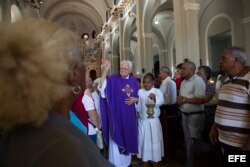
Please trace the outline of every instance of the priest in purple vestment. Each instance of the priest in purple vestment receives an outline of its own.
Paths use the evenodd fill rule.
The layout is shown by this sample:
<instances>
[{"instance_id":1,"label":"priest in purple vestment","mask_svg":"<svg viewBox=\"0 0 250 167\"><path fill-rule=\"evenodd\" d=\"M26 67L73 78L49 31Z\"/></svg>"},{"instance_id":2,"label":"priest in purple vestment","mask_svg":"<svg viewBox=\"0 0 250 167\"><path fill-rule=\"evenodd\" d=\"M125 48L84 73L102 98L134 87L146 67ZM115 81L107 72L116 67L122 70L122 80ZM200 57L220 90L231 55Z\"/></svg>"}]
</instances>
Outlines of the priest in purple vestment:
<instances>
[{"instance_id":1,"label":"priest in purple vestment","mask_svg":"<svg viewBox=\"0 0 250 167\"><path fill-rule=\"evenodd\" d=\"M110 64L107 60L103 66L103 72L100 83L99 89L101 93L100 105L101 109L102 123L102 128L105 142L109 145L109 161L116 166L129 166L131 162L131 154L138 154L138 131L135 104L138 100L138 92L139 86L136 78L131 75L132 67L132 61L125 60L120 62L120 73L111 75L107 77L107 73L110 67Z\"/></svg>"}]
</instances>

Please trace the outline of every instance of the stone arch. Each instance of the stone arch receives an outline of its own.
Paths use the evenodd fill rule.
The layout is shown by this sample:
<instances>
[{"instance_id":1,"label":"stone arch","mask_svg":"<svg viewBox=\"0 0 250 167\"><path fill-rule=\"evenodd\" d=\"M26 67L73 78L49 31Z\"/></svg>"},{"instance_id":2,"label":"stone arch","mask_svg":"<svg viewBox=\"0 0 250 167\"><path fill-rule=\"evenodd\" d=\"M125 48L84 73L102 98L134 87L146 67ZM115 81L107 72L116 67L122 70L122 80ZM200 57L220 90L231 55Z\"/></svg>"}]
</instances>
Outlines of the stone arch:
<instances>
[{"instance_id":1,"label":"stone arch","mask_svg":"<svg viewBox=\"0 0 250 167\"><path fill-rule=\"evenodd\" d=\"M91 69L89 72L89 76L92 80L93 82L97 77L97 73L96 69Z\"/></svg>"},{"instance_id":2,"label":"stone arch","mask_svg":"<svg viewBox=\"0 0 250 167\"><path fill-rule=\"evenodd\" d=\"M144 6L142 19L143 31L145 33L150 33L152 32L152 28L153 14L152 12L154 5L155 2L151 0L146 0L145 6Z\"/></svg>"},{"instance_id":3,"label":"stone arch","mask_svg":"<svg viewBox=\"0 0 250 167\"><path fill-rule=\"evenodd\" d=\"M133 32L133 27L135 27L136 17L133 16L135 15L132 15L130 16L126 19L124 27L123 40L123 49L124 49L123 53L123 57L126 59L132 60L131 53L132 55L130 48L130 42L131 36Z\"/></svg>"},{"instance_id":4,"label":"stone arch","mask_svg":"<svg viewBox=\"0 0 250 167\"><path fill-rule=\"evenodd\" d=\"M173 69L175 65L175 61L173 55L174 57L175 52L174 54L173 52L175 48L175 34L174 23L172 23L170 29L169 27L169 32L168 30L166 41L167 39L167 46L165 51L163 51L167 53L165 55L167 56L165 62L166 63L168 67Z\"/></svg>"},{"instance_id":5,"label":"stone arch","mask_svg":"<svg viewBox=\"0 0 250 167\"><path fill-rule=\"evenodd\" d=\"M86 85L91 77L92 82L93 81L97 78L101 76L100 75L98 71L99 71L98 64L94 63L93 64L89 63L87 64L85 64L85 70L84 68L85 72L85 75L84 73L85 77L85 83L84 87L86 87Z\"/></svg>"},{"instance_id":6,"label":"stone arch","mask_svg":"<svg viewBox=\"0 0 250 167\"><path fill-rule=\"evenodd\" d=\"M153 27L152 30L153 34L157 37L158 43L157 41L157 45L159 52L159 58L160 66L166 65L165 64L165 60L166 54L162 51L165 50L166 50L166 44L164 39L160 31L157 29ZM156 44L153 44L153 49L154 49Z\"/></svg>"},{"instance_id":7,"label":"stone arch","mask_svg":"<svg viewBox=\"0 0 250 167\"><path fill-rule=\"evenodd\" d=\"M107 39L106 40L104 44L104 53L103 58L105 59L109 59L110 61L111 57L110 58L112 51L111 53L110 40L109 38Z\"/></svg>"},{"instance_id":8,"label":"stone arch","mask_svg":"<svg viewBox=\"0 0 250 167\"><path fill-rule=\"evenodd\" d=\"M152 65L151 53L154 54L154 53L150 51L153 51L153 44L155 40L155 38L159 38L156 40L160 41L158 43L160 49L159 56L160 66L165 65L167 62L167 53L166 51L169 46L168 47L167 35L163 28L166 28L162 25L165 25L165 21L164 23L160 22L159 26L155 26L154 21L155 17L160 13L163 11L167 11L171 9L173 6L169 1L155 1L147 0L144 7L143 11L142 22L142 33L144 45L144 52L146 57L144 61L146 65L147 69L151 71L151 68L155 68Z\"/></svg>"},{"instance_id":9,"label":"stone arch","mask_svg":"<svg viewBox=\"0 0 250 167\"><path fill-rule=\"evenodd\" d=\"M11 8L10 6L11 12L11 22L14 22L20 20L21 18L22 17L20 8L15 4L11 4Z\"/></svg>"},{"instance_id":10,"label":"stone arch","mask_svg":"<svg viewBox=\"0 0 250 167\"><path fill-rule=\"evenodd\" d=\"M152 48L153 46L153 53L158 53L159 57L160 57L160 53L161 49L159 45L155 44L153 44ZM153 56L158 55L156 54L151 55Z\"/></svg>"},{"instance_id":11,"label":"stone arch","mask_svg":"<svg viewBox=\"0 0 250 167\"><path fill-rule=\"evenodd\" d=\"M206 55L205 60L207 65L209 65L212 63L209 60L209 49L208 42L209 30L212 26L214 22L218 19L224 18L225 19L228 21L229 21L231 32L234 32L234 26L232 18L228 15L224 13L220 13L222 14L215 15L213 18L212 17L209 21L206 27L205 28L205 47ZM234 38L234 33L232 33L232 45L233 45L235 41Z\"/></svg>"},{"instance_id":12,"label":"stone arch","mask_svg":"<svg viewBox=\"0 0 250 167\"><path fill-rule=\"evenodd\" d=\"M153 72L155 76L156 76L156 75L159 71L161 65L160 64L160 58L161 50L159 45L155 44L153 44L152 48L153 52L152 50L153 53L151 59L153 63ZM157 53L159 54L156 54Z\"/></svg>"},{"instance_id":13,"label":"stone arch","mask_svg":"<svg viewBox=\"0 0 250 167\"><path fill-rule=\"evenodd\" d=\"M2 5L0 2L0 22L4 21L3 20Z\"/></svg>"},{"instance_id":14,"label":"stone arch","mask_svg":"<svg viewBox=\"0 0 250 167\"><path fill-rule=\"evenodd\" d=\"M112 42L112 59L111 57L112 64L111 62L112 66L111 69L112 73L116 72L114 73L118 72L119 68L120 56L120 49L119 38L118 31L115 30L115 31Z\"/></svg>"},{"instance_id":15,"label":"stone arch","mask_svg":"<svg viewBox=\"0 0 250 167\"><path fill-rule=\"evenodd\" d=\"M169 48L171 48L169 52L170 52L171 58L172 61L170 62L172 63L171 65L172 69L171 67L172 73L172 78L174 75L174 71L176 66L177 66L176 62L177 64L176 54L175 39L176 38L172 38L171 47Z\"/></svg>"},{"instance_id":16,"label":"stone arch","mask_svg":"<svg viewBox=\"0 0 250 167\"><path fill-rule=\"evenodd\" d=\"M79 35L85 32L91 33L94 29L98 34L100 30L100 26L103 24L104 18L100 14L95 7L88 2L84 1L47 1L42 5L41 12L41 16L48 20L56 22L62 25L66 24L66 23L70 24L70 27L65 27L72 29L71 25L75 25L76 33Z\"/></svg>"},{"instance_id":17,"label":"stone arch","mask_svg":"<svg viewBox=\"0 0 250 167\"><path fill-rule=\"evenodd\" d=\"M59 10L56 10L62 8L63 5L74 6L78 6L85 10L83 11L79 11L79 14L84 16L84 15L88 16L91 20L95 21L95 19L98 23L102 23L102 18L99 14L94 7L87 2L66 2L68 1L63 2L63 3L59 1L56 1L51 4L53 5L49 5L49 6L45 11L42 7L41 12L41 13L46 19L51 20L57 16L58 18L58 13L54 13ZM73 12L71 11L63 10L66 11L68 12L66 13ZM91 13L91 15L86 13Z\"/></svg>"},{"instance_id":18,"label":"stone arch","mask_svg":"<svg viewBox=\"0 0 250 167\"><path fill-rule=\"evenodd\" d=\"M0 4L0 22L4 21L3 20L3 6L1 2Z\"/></svg>"}]
</instances>

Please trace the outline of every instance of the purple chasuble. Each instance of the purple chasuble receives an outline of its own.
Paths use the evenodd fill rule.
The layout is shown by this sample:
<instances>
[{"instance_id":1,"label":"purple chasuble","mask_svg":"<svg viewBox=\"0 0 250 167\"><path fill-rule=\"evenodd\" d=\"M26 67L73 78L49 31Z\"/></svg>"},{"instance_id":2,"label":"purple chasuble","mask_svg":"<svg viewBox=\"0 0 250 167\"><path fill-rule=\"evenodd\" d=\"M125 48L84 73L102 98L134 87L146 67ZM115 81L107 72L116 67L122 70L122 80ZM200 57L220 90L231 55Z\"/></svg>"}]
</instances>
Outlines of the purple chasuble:
<instances>
[{"instance_id":1,"label":"purple chasuble","mask_svg":"<svg viewBox=\"0 0 250 167\"><path fill-rule=\"evenodd\" d=\"M139 86L137 81L132 75L127 79L122 78L120 75L115 74L106 78L107 82L107 86L105 92L106 98L100 98L100 104L102 120L102 127L104 138L107 145L109 142L109 134L112 139L118 146L120 153L126 155L129 153L138 153L138 130L136 113L135 104L129 105L125 104L125 99L132 97L138 97L138 92Z\"/></svg>"}]
</instances>

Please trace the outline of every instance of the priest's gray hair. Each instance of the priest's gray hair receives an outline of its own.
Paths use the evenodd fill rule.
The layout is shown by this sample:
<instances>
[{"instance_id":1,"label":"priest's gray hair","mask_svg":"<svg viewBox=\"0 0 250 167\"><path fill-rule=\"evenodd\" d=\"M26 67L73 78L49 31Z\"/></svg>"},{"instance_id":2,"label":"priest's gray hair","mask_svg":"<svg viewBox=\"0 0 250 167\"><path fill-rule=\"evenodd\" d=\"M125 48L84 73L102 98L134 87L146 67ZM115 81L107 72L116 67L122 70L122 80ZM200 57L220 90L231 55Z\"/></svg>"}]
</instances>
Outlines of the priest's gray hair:
<instances>
[{"instance_id":1,"label":"priest's gray hair","mask_svg":"<svg viewBox=\"0 0 250 167\"><path fill-rule=\"evenodd\" d=\"M127 64L129 68L130 71L132 71L132 62L129 60L122 60L120 63L120 65L125 64Z\"/></svg>"}]
</instances>

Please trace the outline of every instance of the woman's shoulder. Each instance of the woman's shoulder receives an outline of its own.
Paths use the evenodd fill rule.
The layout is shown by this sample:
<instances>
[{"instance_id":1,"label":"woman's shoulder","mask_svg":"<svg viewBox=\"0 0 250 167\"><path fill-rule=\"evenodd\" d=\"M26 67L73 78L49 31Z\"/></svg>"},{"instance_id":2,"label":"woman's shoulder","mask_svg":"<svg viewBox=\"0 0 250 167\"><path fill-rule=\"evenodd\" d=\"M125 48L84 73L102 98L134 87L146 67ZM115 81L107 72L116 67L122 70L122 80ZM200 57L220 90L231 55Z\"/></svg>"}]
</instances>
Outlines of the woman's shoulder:
<instances>
[{"instance_id":1,"label":"woman's shoulder","mask_svg":"<svg viewBox=\"0 0 250 167\"><path fill-rule=\"evenodd\" d=\"M84 92L84 96L87 96L91 98L92 97L92 93L90 89L86 89Z\"/></svg>"}]
</instances>

